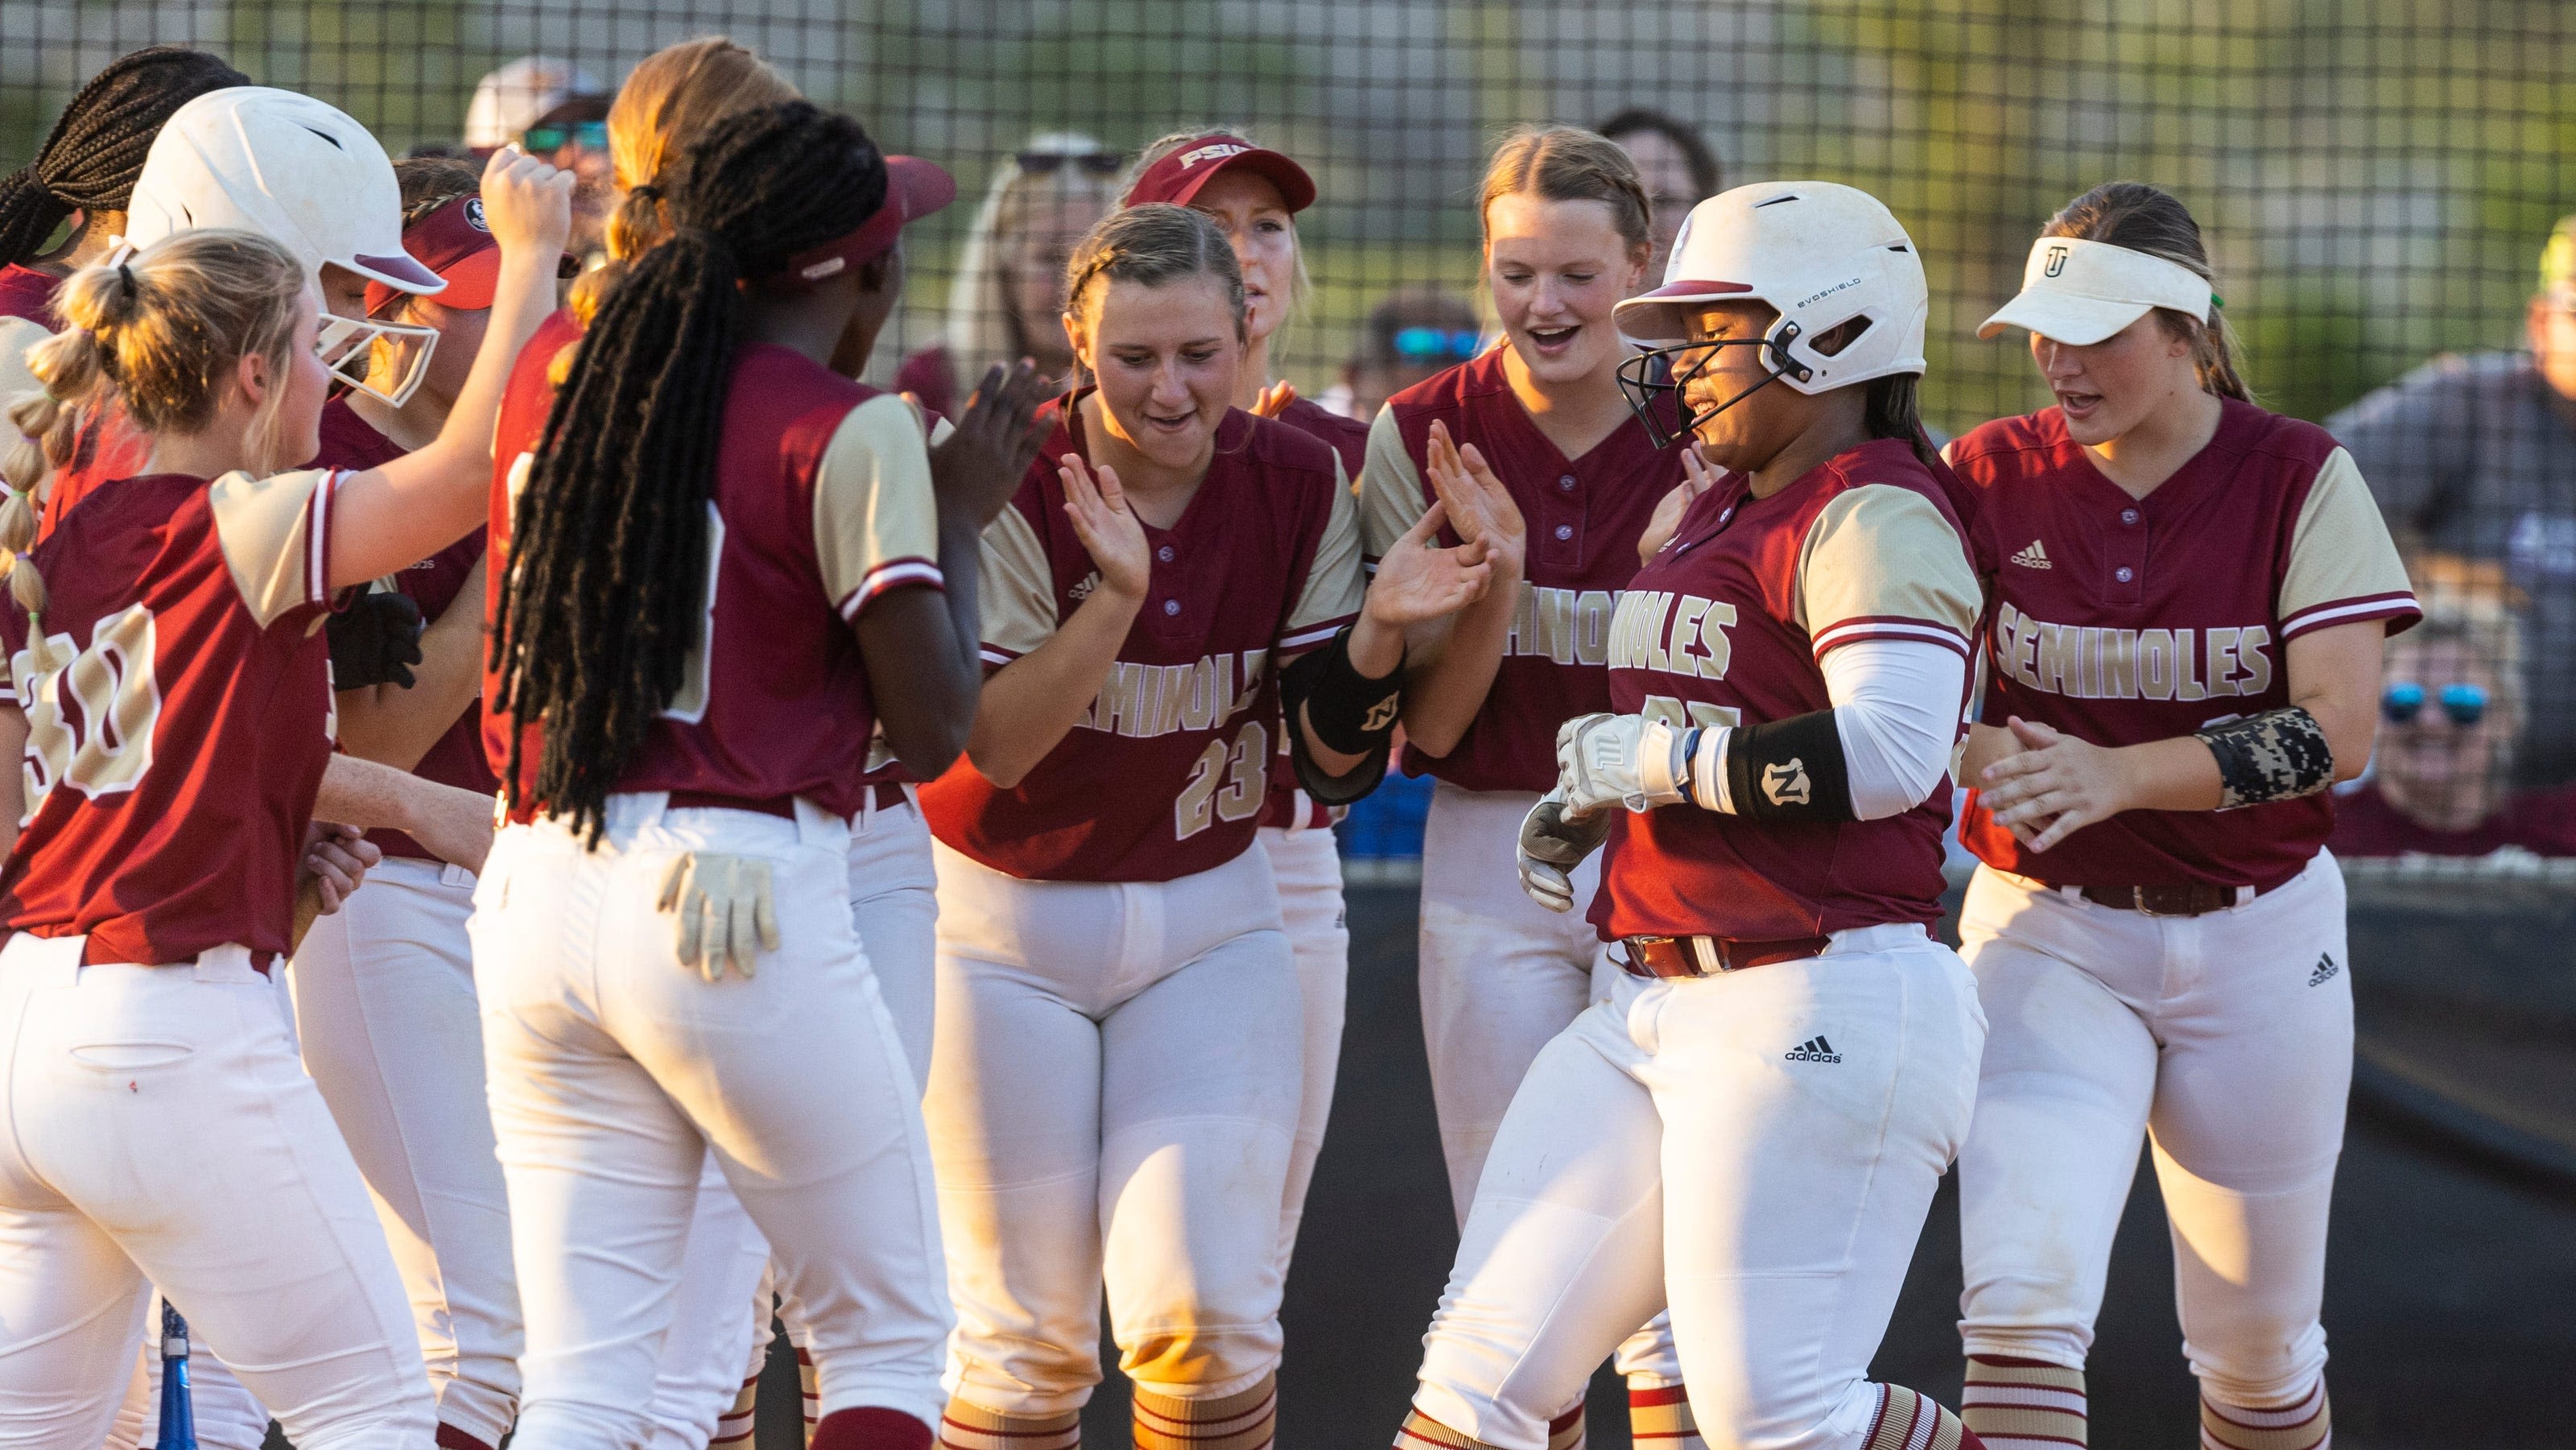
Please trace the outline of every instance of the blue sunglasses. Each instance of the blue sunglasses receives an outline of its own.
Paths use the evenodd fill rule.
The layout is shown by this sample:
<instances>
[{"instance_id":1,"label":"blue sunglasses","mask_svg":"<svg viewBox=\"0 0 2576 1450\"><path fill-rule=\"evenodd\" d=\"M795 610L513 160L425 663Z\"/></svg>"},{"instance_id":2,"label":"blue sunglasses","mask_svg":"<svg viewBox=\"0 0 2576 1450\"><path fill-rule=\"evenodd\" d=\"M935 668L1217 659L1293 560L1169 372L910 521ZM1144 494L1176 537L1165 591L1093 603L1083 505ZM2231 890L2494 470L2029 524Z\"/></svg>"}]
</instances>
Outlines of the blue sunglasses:
<instances>
[{"instance_id":1,"label":"blue sunglasses","mask_svg":"<svg viewBox=\"0 0 2576 1450\"><path fill-rule=\"evenodd\" d=\"M2457 727L2465 728L2481 722L2489 703L2489 693L2485 687L2473 683L2455 682L2441 688L2437 698L2441 712ZM2399 682L2387 686L2382 702L2383 715L2392 723L2405 724L2415 720L2427 702L2427 691L2421 683Z\"/></svg>"},{"instance_id":2,"label":"blue sunglasses","mask_svg":"<svg viewBox=\"0 0 2576 1450\"><path fill-rule=\"evenodd\" d=\"M1406 327L1395 332L1392 341L1395 354L1409 361L1444 359L1464 361L1474 358L1480 350L1480 333L1473 329L1445 329L1433 327Z\"/></svg>"}]
</instances>

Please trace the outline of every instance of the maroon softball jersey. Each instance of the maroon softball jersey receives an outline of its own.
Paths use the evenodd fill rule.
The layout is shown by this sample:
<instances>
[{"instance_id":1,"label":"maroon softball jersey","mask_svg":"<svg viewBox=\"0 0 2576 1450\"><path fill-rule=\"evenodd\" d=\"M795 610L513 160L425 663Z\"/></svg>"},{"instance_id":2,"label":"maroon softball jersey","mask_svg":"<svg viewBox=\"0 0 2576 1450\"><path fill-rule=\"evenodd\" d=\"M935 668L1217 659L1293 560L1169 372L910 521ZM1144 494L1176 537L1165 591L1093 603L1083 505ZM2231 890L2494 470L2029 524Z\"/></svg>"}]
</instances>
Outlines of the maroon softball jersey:
<instances>
[{"instance_id":1,"label":"maroon softball jersey","mask_svg":"<svg viewBox=\"0 0 2576 1450\"><path fill-rule=\"evenodd\" d=\"M1607 641L1610 710L1658 717L1678 725L1753 725L1832 708L1820 662L1833 648L1873 638L1929 642L1970 656L1982 600L1963 528L1940 479L1900 440L1877 440L1839 455L1767 498L1753 499L1742 476L1728 475L1690 506L1672 542L1636 575L1623 595ZM1590 917L1605 941L1633 935L1709 935L1748 940L1797 938L1870 925L1938 920L1943 836L1951 812L1946 780L1922 804L1892 817L1860 822L1758 822L1685 804L1615 816ZM1807 776L1795 771L1761 783L1780 800L1811 788Z\"/></svg>"},{"instance_id":2,"label":"maroon softball jersey","mask_svg":"<svg viewBox=\"0 0 2576 1450\"><path fill-rule=\"evenodd\" d=\"M853 624L867 607L893 588L944 585L936 560L936 512L920 416L904 399L845 379L799 353L766 344L749 344L736 356L722 429L708 532L708 597L702 641L690 654L681 688L638 745L616 787L619 792L687 791L751 802L797 796L844 818L862 809L875 709ZM497 592L516 494L529 477L554 391L546 376L554 355L579 329L559 313L518 358L500 420L490 535L497 556L486 586ZM508 716L488 709L484 741L496 774L507 772ZM520 781L532 784L541 750L538 727L530 726ZM530 820L536 807L526 789L514 792L513 819ZM487 657L486 701L498 700L498 677Z\"/></svg>"},{"instance_id":3,"label":"maroon softball jersey","mask_svg":"<svg viewBox=\"0 0 2576 1450\"><path fill-rule=\"evenodd\" d=\"M1029 880L1167 881L1223 865L1251 845L1277 762L1278 666L1326 641L1357 616L1362 590L1356 509L1332 449L1293 427L1230 409L1217 429L1214 460L1174 526L1143 529L1152 553L1150 589L1089 711L1015 789L996 788L963 758L920 796L936 838L993 869ZM1043 645L1092 592L1098 576L1065 511L1058 459L1082 449L1078 395L1048 407L1055 424L1016 497L982 535L982 599L985 662L997 669Z\"/></svg>"},{"instance_id":4,"label":"maroon softball jersey","mask_svg":"<svg viewBox=\"0 0 2576 1450\"><path fill-rule=\"evenodd\" d=\"M2387 527L2349 455L2318 427L2228 399L2212 442L2142 500L2110 481L2068 435L2058 408L1987 423L1956 440L1949 453L1954 469L1979 498L1974 528L1995 572L1982 721L1996 725L2018 715L2099 745L2119 746L2168 738L2289 704L2287 642L2315 628L2377 619L2400 631L2421 616ZM2328 793L2223 812L2132 811L2081 829L2043 854L2028 851L1971 791L1962 841L1990 866L2052 885L2274 885L2296 874L2331 833L2335 809Z\"/></svg>"},{"instance_id":5,"label":"maroon softball jersey","mask_svg":"<svg viewBox=\"0 0 2576 1450\"><path fill-rule=\"evenodd\" d=\"M1567 718L1608 709L1607 640L1620 592L1637 571L1637 544L1657 504L1684 477L1679 449L1656 450L1633 417L1577 460L1567 460L1535 424L1509 387L1501 347L1396 394L1373 425L1360 495L1365 556L1376 559L1422 518L1434 497L1423 469L1431 423L1445 422L1453 442L1476 445L1508 489L1526 522L1526 560L1515 622L1481 711L1449 754L1435 757L1407 744L1402 767L1410 775L1430 774L1469 790L1545 792L1556 782L1556 730ZM1444 544L1460 542L1444 527Z\"/></svg>"},{"instance_id":6,"label":"maroon softball jersey","mask_svg":"<svg viewBox=\"0 0 2576 1450\"><path fill-rule=\"evenodd\" d=\"M44 938L87 933L87 962L179 963L226 942L273 954L287 951L301 842L331 749L327 647L321 635L335 473L307 470L256 480L237 472L214 481L173 473L116 480L33 549L32 558L50 588L41 626L58 651L49 669L37 670L24 611L0 607L0 643L10 652L9 696L28 719L26 817L0 880L0 921Z\"/></svg>"}]
</instances>

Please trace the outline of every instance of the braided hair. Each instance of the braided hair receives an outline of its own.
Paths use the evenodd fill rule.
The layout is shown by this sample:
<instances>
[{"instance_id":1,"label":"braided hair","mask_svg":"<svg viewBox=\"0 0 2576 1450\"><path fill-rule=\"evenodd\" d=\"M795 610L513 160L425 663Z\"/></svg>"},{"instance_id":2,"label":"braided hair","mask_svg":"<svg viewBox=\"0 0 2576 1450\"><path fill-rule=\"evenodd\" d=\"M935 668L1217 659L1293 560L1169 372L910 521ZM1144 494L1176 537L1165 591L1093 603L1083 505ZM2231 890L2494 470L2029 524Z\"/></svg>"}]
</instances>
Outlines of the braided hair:
<instances>
[{"instance_id":1,"label":"braided hair","mask_svg":"<svg viewBox=\"0 0 2576 1450\"><path fill-rule=\"evenodd\" d=\"M525 726L543 721L543 747L532 788L536 799L597 841L608 797L649 727L681 687L688 654L699 641L709 565L708 524L734 357L743 340L745 306L738 283L779 275L792 256L854 232L887 202L889 179L881 153L857 123L797 100L738 113L720 122L692 147L667 197L672 236L634 261L626 279L608 295L555 400L513 518L511 559L492 647L501 672L494 706L515 721L504 790L518 791Z\"/></svg>"},{"instance_id":2,"label":"braided hair","mask_svg":"<svg viewBox=\"0 0 2576 1450\"><path fill-rule=\"evenodd\" d=\"M31 163L0 179L0 266L30 261L72 211L125 211L154 139L173 113L194 98L215 90L252 85L251 79L210 53L173 45L158 45L126 54L97 73L69 102Z\"/></svg>"}]
</instances>

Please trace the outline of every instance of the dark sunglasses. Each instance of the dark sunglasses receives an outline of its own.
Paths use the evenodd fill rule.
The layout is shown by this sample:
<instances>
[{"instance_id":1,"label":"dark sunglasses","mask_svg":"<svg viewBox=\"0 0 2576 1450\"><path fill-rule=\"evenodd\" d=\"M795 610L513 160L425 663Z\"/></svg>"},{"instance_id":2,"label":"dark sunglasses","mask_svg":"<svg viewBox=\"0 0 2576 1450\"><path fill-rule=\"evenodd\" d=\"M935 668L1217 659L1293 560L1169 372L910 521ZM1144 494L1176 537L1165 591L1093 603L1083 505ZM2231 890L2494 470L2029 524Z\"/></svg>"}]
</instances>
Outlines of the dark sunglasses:
<instances>
[{"instance_id":1,"label":"dark sunglasses","mask_svg":"<svg viewBox=\"0 0 2576 1450\"><path fill-rule=\"evenodd\" d=\"M1479 332L1473 329L1444 329L1433 327L1408 327L1395 331L1392 340L1393 351L1407 361L1439 359L1466 361L1478 355L1481 339Z\"/></svg>"},{"instance_id":2,"label":"dark sunglasses","mask_svg":"<svg viewBox=\"0 0 2576 1450\"><path fill-rule=\"evenodd\" d=\"M1114 176L1124 164L1121 154L1110 152L1090 152L1077 154L1037 151L1027 151L1016 154L1015 163L1023 174L1041 176L1050 175L1071 164L1092 175L1104 177Z\"/></svg>"},{"instance_id":3,"label":"dark sunglasses","mask_svg":"<svg viewBox=\"0 0 2576 1450\"><path fill-rule=\"evenodd\" d=\"M2489 705L2489 691L2484 687L2473 683L2456 682L2442 687L2437 697L2440 709L2454 726L2464 728L2476 725L2481 721ZM2400 682L2390 684L2383 695L2382 708L2385 718L2393 723L2404 724L2415 720L2427 702L2427 691L2421 683Z\"/></svg>"},{"instance_id":4,"label":"dark sunglasses","mask_svg":"<svg viewBox=\"0 0 2576 1450\"><path fill-rule=\"evenodd\" d=\"M544 124L531 127L522 134L522 148L534 156L558 151L568 144L576 143L586 149L605 150L609 143L609 124L603 119L560 124Z\"/></svg>"}]
</instances>

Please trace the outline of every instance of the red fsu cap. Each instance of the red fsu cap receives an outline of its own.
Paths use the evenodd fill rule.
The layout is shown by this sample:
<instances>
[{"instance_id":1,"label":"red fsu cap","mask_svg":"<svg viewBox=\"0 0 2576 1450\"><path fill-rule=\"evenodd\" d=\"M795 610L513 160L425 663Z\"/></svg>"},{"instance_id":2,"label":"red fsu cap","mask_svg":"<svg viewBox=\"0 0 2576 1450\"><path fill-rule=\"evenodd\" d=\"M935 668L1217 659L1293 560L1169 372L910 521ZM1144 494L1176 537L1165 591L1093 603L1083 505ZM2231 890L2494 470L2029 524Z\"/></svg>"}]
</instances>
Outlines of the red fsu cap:
<instances>
[{"instance_id":1,"label":"red fsu cap","mask_svg":"<svg viewBox=\"0 0 2576 1450\"><path fill-rule=\"evenodd\" d=\"M795 290L820 281L886 252L894 245L903 225L941 210L954 201L958 188L952 175L933 162L905 155L887 155L888 191L882 207L855 231L790 258L780 272L760 280L764 288Z\"/></svg>"},{"instance_id":2,"label":"red fsu cap","mask_svg":"<svg viewBox=\"0 0 2576 1450\"><path fill-rule=\"evenodd\" d=\"M1124 197L1124 204L1169 203L1185 206L1215 175L1230 169L1244 169L1265 177L1277 187L1290 214L1305 210L1316 199L1317 189L1309 173L1290 157L1231 135L1216 133L1192 141L1159 158L1142 172Z\"/></svg>"},{"instance_id":3,"label":"red fsu cap","mask_svg":"<svg viewBox=\"0 0 2576 1450\"><path fill-rule=\"evenodd\" d=\"M446 289L429 298L445 308L467 311L485 309L494 303L501 253L488 227L479 195L467 193L431 211L403 231L403 247L408 256L445 281ZM368 315L377 316L412 294L371 280L365 293Z\"/></svg>"}]
</instances>

